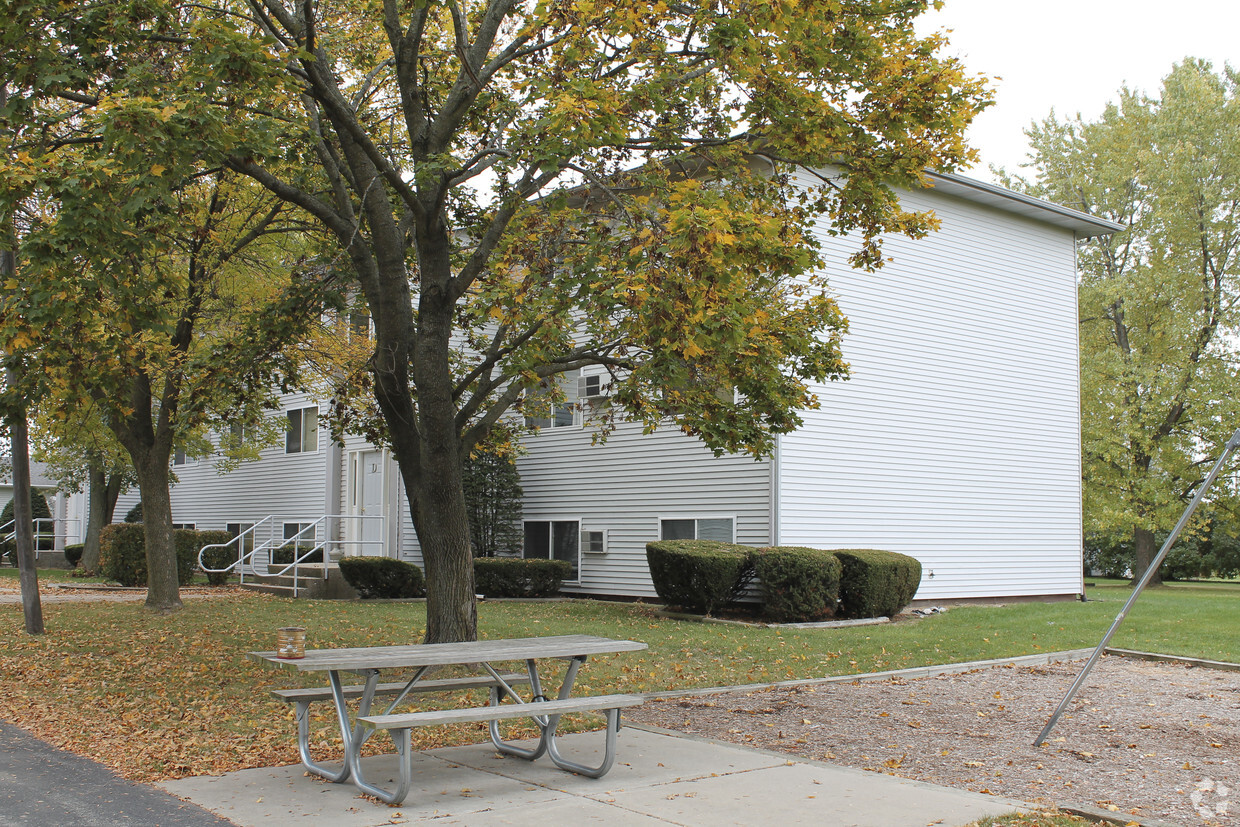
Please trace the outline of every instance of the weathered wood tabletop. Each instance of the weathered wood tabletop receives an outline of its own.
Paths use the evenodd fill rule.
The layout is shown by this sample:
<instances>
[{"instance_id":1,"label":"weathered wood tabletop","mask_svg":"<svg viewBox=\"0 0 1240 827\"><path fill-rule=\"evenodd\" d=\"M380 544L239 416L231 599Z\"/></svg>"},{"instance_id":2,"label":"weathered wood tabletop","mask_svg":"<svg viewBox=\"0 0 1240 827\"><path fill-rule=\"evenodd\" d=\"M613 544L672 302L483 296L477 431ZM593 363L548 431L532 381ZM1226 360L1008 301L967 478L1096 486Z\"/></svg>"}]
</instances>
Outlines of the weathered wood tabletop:
<instances>
[{"instance_id":1,"label":"weathered wood tabletop","mask_svg":"<svg viewBox=\"0 0 1240 827\"><path fill-rule=\"evenodd\" d=\"M558 636L476 641L472 642L327 649L307 649L304 658L296 659L279 658L275 651L249 652L248 658L278 667L307 671L342 671L533 660L545 658L579 657L642 650L648 648L645 643L585 635Z\"/></svg>"}]
</instances>

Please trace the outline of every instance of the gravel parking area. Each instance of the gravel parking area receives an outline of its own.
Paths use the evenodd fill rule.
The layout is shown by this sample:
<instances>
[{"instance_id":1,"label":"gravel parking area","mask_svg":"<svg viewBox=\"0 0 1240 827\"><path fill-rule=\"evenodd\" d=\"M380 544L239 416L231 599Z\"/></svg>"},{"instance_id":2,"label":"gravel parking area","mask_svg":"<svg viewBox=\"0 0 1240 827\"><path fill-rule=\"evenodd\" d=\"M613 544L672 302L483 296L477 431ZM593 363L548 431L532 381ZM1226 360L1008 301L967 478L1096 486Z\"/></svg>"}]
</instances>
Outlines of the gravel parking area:
<instances>
[{"instance_id":1,"label":"gravel parking area","mask_svg":"<svg viewBox=\"0 0 1240 827\"><path fill-rule=\"evenodd\" d=\"M1033 667L994 667L961 674L904 680L838 683L653 701L625 716L633 721L923 781L1047 804L1101 808L1122 816L1167 821L1182 825L1237 824L1240 800L1240 673L1107 657L1100 661L1082 691L1040 749L1031 744L1084 664L1073 662Z\"/></svg>"}]
</instances>

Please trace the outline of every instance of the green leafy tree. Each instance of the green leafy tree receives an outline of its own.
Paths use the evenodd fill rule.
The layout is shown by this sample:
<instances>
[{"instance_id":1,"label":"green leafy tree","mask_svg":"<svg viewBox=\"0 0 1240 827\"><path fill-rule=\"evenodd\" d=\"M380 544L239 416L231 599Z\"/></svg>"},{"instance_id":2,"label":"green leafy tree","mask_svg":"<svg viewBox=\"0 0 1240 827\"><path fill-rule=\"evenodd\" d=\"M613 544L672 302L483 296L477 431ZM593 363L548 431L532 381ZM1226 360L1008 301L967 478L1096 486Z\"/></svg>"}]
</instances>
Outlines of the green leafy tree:
<instances>
[{"instance_id":1,"label":"green leafy tree","mask_svg":"<svg viewBox=\"0 0 1240 827\"><path fill-rule=\"evenodd\" d=\"M138 188L119 202L147 217L171 202L158 188L210 168L217 158L313 218L334 241L338 268L349 271L373 318L374 337L366 371L337 391L344 411L365 391L379 414L359 429L388 443L399 465L425 562L428 585L428 642L466 640L478 633L462 461L509 419L564 400L559 377L589 366L608 373L611 405L598 418L627 417L653 427L670 420L717 451L769 452L775 436L800 424L796 411L817 404L806 383L847 375L839 343L846 323L820 275L814 223L823 216L833 232L858 234L857 266L880 266L882 233L921 235L934 228L933 215L903 211L891 187L919 183L926 168L949 169L971 157L961 136L987 98L982 82L938 54L942 37L917 37L912 24L928 0L722 0L675 3L622 0L452 0L292 3L281 0L147 1L140 25L92 55L107 55L109 92L103 122L119 127L94 171L105 176L118 158ZM75 13L51 2L19 5L51 19ZM27 26L41 36L57 29L36 18ZM106 98L92 89L77 93L88 105Z\"/></svg>"},{"instance_id":2,"label":"green leafy tree","mask_svg":"<svg viewBox=\"0 0 1240 827\"><path fill-rule=\"evenodd\" d=\"M49 476L57 481L59 489L67 493L85 491L88 503L87 522L80 565L87 573L99 570L100 532L103 525L111 524L117 499L136 482L128 455L99 416L96 406L92 406L51 417L48 411L40 411L36 417L33 437L35 458L46 465Z\"/></svg>"},{"instance_id":3,"label":"green leafy tree","mask_svg":"<svg viewBox=\"0 0 1240 827\"><path fill-rule=\"evenodd\" d=\"M467 504L473 554L477 557L494 557L498 554L519 553L523 546L523 493L518 470L511 451L503 451L488 446L477 449L463 464L463 486Z\"/></svg>"},{"instance_id":4,"label":"green leafy tree","mask_svg":"<svg viewBox=\"0 0 1240 827\"><path fill-rule=\"evenodd\" d=\"M1079 250L1079 281L1085 529L1091 535L1131 537L1135 576L1141 576L1156 554L1155 535L1168 532L1240 420L1240 400L1235 392L1240 366L1236 335L1240 330L1240 177L1240 104L1237 73L1228 67L1217 74L1207 62L1188 60L1173 67L1155 98L1125 88L1097 121L1050 117L1029 131L1036 180L1030 189L1054 201L1130 226L1127 232L1084 241Z\"/></svg>"},{"instance_id":5,"label":"green leafy tree","mask_svg":"<svg viewBox=\"0 0 1240 827\"><path fill-rule=\"evenodd\" d=\"M329 269L312 261L302 225L287 222L288 208L218 162L225 150L233 151L257 136L228 118L220 95L261 96L264 47L192 6L155 2L66 7L51 3L5 4L22 36L7 30L0 42L0 64L15 68L4 118L11 134L25 134L0 171L0 211L10 230L0 242L17 250L17 264L0 324L0 344L31 368L6 390L10 398L39 399L48 408L52 429L90 405L131 459L144 505L149 609L176 610L180 605L169 493L171 452L200 443L207 428L257 416L275 381L294 378L298 364L288 350L321 311Z\"/></svg>"},{"instance_id":6,"label":"green leafy tree","mask_svg":"<svg viewBox=\"0 0 1240 827\"><path fill-rule=\"evenodd\" d=\"M815 273L819 262L811 224L824 213L834 230L860 234L857 265L878 266L882 232L921 234L933 228L932 216L902 211L890 186L917 183L926 168L950 168L968 157L962 130L987 99L981 83L936 53L943 40L917 37L911 24L927 3L914 1L692 2L457 0L405 3L251 1L243 8L297 94L270 105L286 135L281 157L234 153L228 164L315 217L334 238L371 311L375 336L363 387L372 393L382 419L366 432L386 440L400 468L427 569L429 642L473 639L477 634L468 514L461 463L509 415L555 401L556 376L593 365L609 372L611 412L655 426L668 418L718 451L769 452L775 434L797 427L796 410L816 404L805 382L846 375L839 339L846 323Z\"/></svg>"}]
</instances>

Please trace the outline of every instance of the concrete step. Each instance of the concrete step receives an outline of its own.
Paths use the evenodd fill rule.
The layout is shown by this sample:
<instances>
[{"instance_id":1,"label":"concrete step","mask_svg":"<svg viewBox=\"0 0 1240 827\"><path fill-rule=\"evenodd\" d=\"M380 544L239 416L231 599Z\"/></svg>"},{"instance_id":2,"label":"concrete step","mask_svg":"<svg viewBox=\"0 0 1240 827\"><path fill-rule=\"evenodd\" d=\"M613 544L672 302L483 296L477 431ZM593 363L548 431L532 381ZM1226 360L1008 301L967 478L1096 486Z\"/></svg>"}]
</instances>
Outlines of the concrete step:
<instances>
[{"instance_id":1,"label":"concrete step","mask_svg":"<svg viewBox=\"0 0 1240 827\"><path fill-rule=\"evenodd\" d=\"M338 566L305 564L299 567L297 582L298 590L297 597L321 599L357 599L357 594L346 582L340 572ZM249 590L292 597L294 580L290 571L289 574L261 577L248 573L242 586ZM284 566L274 565L269 568L270 571L279 571Z\"/></svg>"},{"instance_id":2,"label":"concrete step","mask_svg":"<svg viewBox=\"0 0 1240 827\"><path fill-rule=\"evenodd\" d=\"M301 579L310 578L324 579L327 575L327 568L326 564L304 563L298 566L299 575ZM267 568L270 574L275 575L285 569L290 564L280 564L270 563ZM291 569L288 574L279 576L291 577Z\"/></svg>"},{"instance_id":3,"label":"concrete step","mask_svg":"<svg viewBox=\"0 0 1240 827\"><path fill-rule=\"evenodd\" d=\"M305 590L303 587L300 595L294 595L292 586L285 586L262 581L252 581L248 580L240 586L244 590L287 597L293 597L297 596L306 597Z\"/></svg>"}]
</instances>

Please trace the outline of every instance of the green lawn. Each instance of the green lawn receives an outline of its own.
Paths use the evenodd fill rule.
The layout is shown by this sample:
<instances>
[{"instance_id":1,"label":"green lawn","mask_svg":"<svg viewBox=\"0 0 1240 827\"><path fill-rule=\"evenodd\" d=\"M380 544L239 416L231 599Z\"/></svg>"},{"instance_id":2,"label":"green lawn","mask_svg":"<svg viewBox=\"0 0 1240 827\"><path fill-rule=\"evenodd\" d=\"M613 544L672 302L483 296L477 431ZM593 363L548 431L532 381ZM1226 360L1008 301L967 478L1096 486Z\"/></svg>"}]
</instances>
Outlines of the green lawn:
<instances>
[{"instance_id":1,"label":"green lawn","mask_svg":"<svg viewBox=\"0 0 1240 827\"><path fill-rule=\"evenodd\" d=\"M159 778L294 761L289 712L266 695L271 688L322 683L322 676L275 672L243 659L245 651L272 648L278 626L305 625L310 647L384 645L419 641L426 623L423 603L296 601L247 593L187 602L185 610L166 617L146 612L136 603L45 604L46 636L33 638L23 635L20 605L0 606L0 632L9 644L0 655L0 672L22 678L0 695L0 716L107 762L133 778ZM961 606L927 619L877 626L824 630L797 630L697 623L659 618L648 605L583 601L540 603L484 602L479 607L481 634L490 638L583 633L641 640L650 650L594 660L582 671L578 686L583 693L634 692L811 678L1095 646L1129 594L1126 584L1101 582L1089 591L1090 602L1020 603L1003 606ZM1240 636L1235 634L1240 584L1173 584L1144 593L1115 639L1114 646L1240 662ZM424 733L420 747L478 736L433 728ZM325 747L330 742L330 719L320 719Z\"/></svg>"},{"instance_id":2,"label":"green lawn","mask_svg":"<svg viewBox=\"0 0 1240 827\"><path fill-rule=\"evenodd\" d=\"M61 568L37 569L38 580L42 583L57 582L84 583L106 583L108 579L101 576L86 577L72 570ZM0 586L5 586L17 588L19 581L19 570L15 567L0 567ZM191 586L206 586L208 581L203 573L195 573Z\"/></svg>"},{"instance_id":3,"label":"green lawn","mask_svg":"<svg viewBox=\"0 0 1240 827\"><path fill-rule=\"evenodd\" d=\"M60 568L50 568L46 569L38 569L37 573L40 583L65 581L80 582L103 582L103 578L82 578L74 577L72 570ZM17 588L19 579L19 570L15 567L0 567L0 585Z\"/></svg>"}]
</instances>

